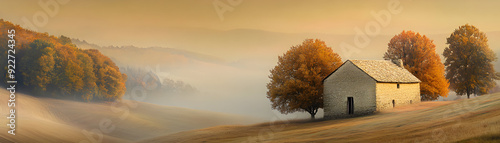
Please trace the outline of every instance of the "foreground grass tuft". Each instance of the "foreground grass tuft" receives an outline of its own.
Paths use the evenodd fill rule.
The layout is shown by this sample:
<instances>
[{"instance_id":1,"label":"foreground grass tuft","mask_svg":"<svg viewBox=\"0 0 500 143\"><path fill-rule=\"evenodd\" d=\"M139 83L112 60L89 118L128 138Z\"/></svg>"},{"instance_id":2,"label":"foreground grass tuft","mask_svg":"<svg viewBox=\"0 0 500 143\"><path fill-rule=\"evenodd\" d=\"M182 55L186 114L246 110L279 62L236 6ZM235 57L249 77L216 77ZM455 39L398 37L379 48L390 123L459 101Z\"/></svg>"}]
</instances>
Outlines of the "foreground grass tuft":
<instances>
[{"instance_id":1,"label":"foreground grass tuft","mask_svg":"<svg viewBox=\"0 0 500 143\"><path fill-rule=\"evenodd\" d=\"M471 138L459 141L456 143L496 143L500 142L500 134L492 134L488 135L485 135Z\"/></svg>"}]
</instances>

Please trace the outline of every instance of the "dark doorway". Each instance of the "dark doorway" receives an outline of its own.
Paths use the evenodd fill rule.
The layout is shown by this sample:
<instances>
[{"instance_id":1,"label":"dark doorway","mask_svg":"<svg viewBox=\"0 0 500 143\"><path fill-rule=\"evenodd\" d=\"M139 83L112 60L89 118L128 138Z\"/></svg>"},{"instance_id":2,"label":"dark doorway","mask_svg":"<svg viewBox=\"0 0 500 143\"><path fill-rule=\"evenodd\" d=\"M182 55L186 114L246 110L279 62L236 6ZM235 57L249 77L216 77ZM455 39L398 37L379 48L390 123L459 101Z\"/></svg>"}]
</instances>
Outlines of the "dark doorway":
<instances>
[{"instance_id":1,"label":"dark doorway","mask_svg":"<svg viewBox=\"0 0 500 143\"><path fill-rule=\"evenodd\" d=\"M395 100L392 100L393 108L395 107Z\"/></svg>"},{"instance_id":2,"label":"dark doorway","mask_svg":"<svg viewBox=\"0 0 500 143\"><path fill-rule=\"evenodd\" d=\"M347 104L348 110L348 114L354 114L354 104L353 97L348 97L347 100L348 98L347 102L348 100Z\"/></svg>"}]
</instances>

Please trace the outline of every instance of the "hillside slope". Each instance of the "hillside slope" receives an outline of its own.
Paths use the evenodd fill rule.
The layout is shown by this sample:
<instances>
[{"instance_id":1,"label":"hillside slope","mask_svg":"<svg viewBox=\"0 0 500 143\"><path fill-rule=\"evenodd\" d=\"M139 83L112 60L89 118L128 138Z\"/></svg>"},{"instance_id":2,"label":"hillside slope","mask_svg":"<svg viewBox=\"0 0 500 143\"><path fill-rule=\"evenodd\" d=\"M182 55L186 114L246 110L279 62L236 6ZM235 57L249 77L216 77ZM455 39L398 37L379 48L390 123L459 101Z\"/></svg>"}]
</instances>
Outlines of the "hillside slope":
<instances>
[{"instance_id":1,"label":"hillside slope","mask_svg":"<svg viewBox=\"0 0 500 143\"><path fill-rule=\"evenodd\" d=\"M354 118L311 122L305 121L285 121L273 123L269 123L247 126L221 126L178 133L150 139L141 142L253 142L257 141L284 142L451 142L469 139L470 138L486 136L489 138L493 137L500 138L500 93L463 100L455 101L423 102L416 104L382 112L374 115Z\"/></svg>"},{"instance_id":2,"label":"hillside slope","mask_svg":"<svg viewBox=\"0 0 500 143\"><path fill-rule=\"evenodd\" d=\"M123 46L119 47L115 46L101 46L77 39L72 39L72 43L73 43L80 48L85 49L96 49L105 55L110 57L115 63L120 66L143 67L153 67L159 65L169 68L176 68L184 66L193 62L194 61L202 61L210 63L217 63L221 64L225 61L216 57L206 55L194 52L179 49L159 47L152 47L142 48L134 46Z\"/></svg>"},{"instance_id":3,"label":"hillside slope","mask_svg":"<svg viewBox=\"0 0 500 143\"><path fill-rule=\"evenodd\" d=\"M88 135L98 139L98 135L89 133L98 131L102 133L103 137L103 142L128 142L141 140L167 134L183 131L204 128L218 125L237 124L246 124L258 122L257 120L242 116L214 112L167 106L162 106L141 102L126 100L117 104L109 103L88 103L45 98L38 98L16 92L16 135L14 136L7 134L8 126L4 125L0 126L0 142L78 142L82 140L88 140ZM7 105L9 97L8 91L4 90L0 90L0 109L3 117L0 122L5 124L9 121L6 118L10 109ZM100 124L110 124L111 131L106 133L100 128Z\"/></svg>"}]
</instances>

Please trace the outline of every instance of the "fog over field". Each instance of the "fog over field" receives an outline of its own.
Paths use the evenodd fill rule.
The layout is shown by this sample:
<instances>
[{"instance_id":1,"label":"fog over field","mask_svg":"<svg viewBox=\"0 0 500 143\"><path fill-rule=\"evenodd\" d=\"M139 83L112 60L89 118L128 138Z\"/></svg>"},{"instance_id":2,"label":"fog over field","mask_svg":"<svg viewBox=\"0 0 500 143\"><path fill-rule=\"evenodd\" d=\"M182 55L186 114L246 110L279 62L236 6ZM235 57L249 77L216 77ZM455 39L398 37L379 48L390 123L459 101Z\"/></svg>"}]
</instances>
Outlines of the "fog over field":
<instances>
[{"instance_id":1,"label":"fog over field","mask_svg":"<svg viewBox=\"0 0 500 143\"><path fill-rule=\"evenodd\" d=\"M161 77L184 82L196 88L199 92L194 95L150 95L144 101L159 104L253 116L270 120L282 115L271 108L270 103L266 96L269 71L276 65L278 56L283 54L292 46L297 45L308 38L320 38L345 60L350 59L381 59L391 38L404 30L411 30L427 36L435 42L437 54L441 54L446 46L446 39L455 28L468 23L476 26L487 34L490 47L496 52L500 52L500 31L498 15L498 1L492 1L487 4L467 1L440 2L400 0L394 8L391 1L356 1L347 3L343 1L249 1L228 5L232 10L221 14L213 5L220 0L210 1L179 1L143 2L129 0L119 1L68 1L53 8L53 12L44 23L38 23L33 30L58 35L63 35L103 47L114 46L124 48L110 49L99 49L106 55L110 57L121 67L135 67L152 70ZM0 17L29 28L24 18L33 23L34 14L47 11L37 2L25 1L4 1L0 7ZM293 114L285 118L294 118L299 114ZM345 49L347 43L355 48ZM495 63L498 71L500 61ZM306 113L299 117L309 117ZM160 50L163 48L172 48L169 50ZM132 47L142 48L132 50Z\"/></svg>"},{"instance_id":2,"label":"fog over field","mask_svg":"<svg viewBox=\"0 0 500 143\"><path fill-rule=\"evenodd\" d=\"M187 35L174 40L171 44L188 45L185 47L209 45L213 43L221 43L219 47L223 47L241 59L230 60L226 57L212 56L194 51L188 51L175 48L166 50L160 47L150 48L140 48L132 46L114 47L106 47L94 46L114 60L120 67L131 66L150 70L156 72L160 77L183 81L198 89L200 93L193 95L148 95L146 102L164 105L177 106L196 109L204 109L214 111L253 116L266 120L302 118L309 118L309 113L298 113L285 116L276 111L271 109L270 102L266 97L269 70L277 64L277 57L281 55L292 46L300 44L303 39L310 38L325 39L328 45L341 55L343 61L347 60L341 50L339 44L352 38L357 35L310 34L292 34L251 30L235 30L231 31L222 31L200 32L206 34L195 36L190 36L198 33L189 34L187 30L181 35ZM381 35L372 39L369 45L359 53L352 55L350 59L374 59L381 60L389 42L393 35ZM435 34L433 35L425 35L434 40L436 51L440 55L446 46L445 41L449 34ZM496 51L500 51L500 32L486 32L490 39L490 47ZM456 97L455 93L450 92L450 97L441 100L455 100L463 97ZM206 41L190 42L181 40L190 38L199 39L207 39ZM91 45L73 41L82 48L91 48ZM495 67L500 67L500 62L496 61ZM239 37L235 35L247 35L244 37ZM322 117L321 110L317 116ZM129 57L135 57L141 60L136 60ZM257 45L254 41L260 41Z\"/></svg>"},{"instance_id":3,"label":"fog over field","mask_svg":"<svg viewBox=\"0 0 500 143\"><path fill-rule=\"evenodd\" d=\"M485 46L481 32L486 35L488 47L500 57L500 1L445 0L441 1L401 0L354 1L336 0L187 0L140 1L136 0L3 0L0 4L0 49L3 59L0 64L4 90L0 90L0 110L2 114L0 129L0 142L207 142L250 142L254 141L299 142L337 141L342 142L392 142L417 141L428 142L459 141L492 134L498 139L500 93L489 94L484 96L458 96L450 90L448 97L440 97L435 101L416 103L418 95L432 99L447 92L443 71L427 39L431 40L440 59L444 63L443 51L447 46L447 38L460 27L468 28L463 33L475 33L480 42L463 42L466 38L457 36L450 43L468 43L467 48L447 51L447 56L454 60L450 74L459 80L467 91L500 92L498 85L491 90L480 86L493 87L493 71L489 63L493 57ZM364 88L356 90L320 88L320 78L334 70L334 61L361 60L382 60L392 38L399 34L403 37L410 35L413 51L401 61L418 64L404 67L422 81L419 93L414 80L409 81L389 76L395 80L380 81L375 78L365 82L390 82L398 92L387 93L387 102L381 100L391 88L374 87L375 92L365 89L352 75L340 76L353 84L340 84ZM322 100L336 101L339 94L348 96L346 113L349 118L331 120L323 117ZM272 108L272 103L267 97L269 77L279 58L289 51L282 68L273 71L272 98L286 114ZM400 49L393 49L393 60L409 53L395 40ZM320 94L322 89L337 92L333 100ZM377 98L356 98L356 113L353 98L364 93ZM408 97L400 92L411 93L412 97L402 102L393 96ZM399 89L401 83L412 83L412 90ZM500 71L500 61L493 62L496 72ZM386 70L378 72L393 75L400 72ZM280 75L289 81L281 83L276 75ZM327 106L340 110L345 109L335 104ZM295 98L290 101L279 101L288 98ZM293 112L306 109L310 112ZM426 36L422 38L412 32ZM480 32L472 32L476 27ZM385 68L372 68L373 71ZM296 108L285 111L287 107Z\"/></svg>"}]
</instances>

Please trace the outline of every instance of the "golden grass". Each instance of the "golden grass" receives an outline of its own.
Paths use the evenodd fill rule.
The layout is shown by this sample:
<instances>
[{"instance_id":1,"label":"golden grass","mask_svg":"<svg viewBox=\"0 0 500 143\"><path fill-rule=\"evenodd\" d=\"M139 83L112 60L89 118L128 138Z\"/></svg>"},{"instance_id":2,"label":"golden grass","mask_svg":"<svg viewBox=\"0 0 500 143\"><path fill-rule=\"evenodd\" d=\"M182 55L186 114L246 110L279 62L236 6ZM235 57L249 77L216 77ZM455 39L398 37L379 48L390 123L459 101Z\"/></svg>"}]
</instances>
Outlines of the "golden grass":
<instances>
[{"instance_id":1,"label":"golden grass","mask_svg":"<svg viewBox=\"0 0 500 143\"><path fill-rule=\"evenodd\" d=\"M458 143L496 143L500 142L500 134L491 134L489 135L484 135L477 137L472 138L463 140L461 141L456 142Z\"/></svg>"},{"instance_id":2,"label":"golden grass","mask_svg":"<svg viewBox=\"0 0 500 143\"><path fill-rule=\"evenodd\" d=\"M332 120L299 120L262 123L251 125L234 125L237 124L256 122L245 117L219 113L166 106L162 106L134 101L133 107L123 103L114 106L129 106L129 114L122 119L123 112L114 112L110 103L86 103L62 100L42 98L37 98L18 93L16 98L17 120L16 136L7 135L7 126L0 126L0 142L77 142L86 138L81 131L99 128L99 121L103 119L110 119L116 127L114 131L104 134L103 142L458 142L498 142L498 136L500 132L500 94L485 95L471 99L441 102L424 102L380 112L373 115L353 118ZM8 115L7 100L8 92L0 89L0 111L4 117ZM6 118L0 118L0 122L7 123Z\"/></svg>"},{"instance_id":3,"label":"golden grass","mask_svg":"<svg viewBox=\"0 0 500 143\"><path fill-rule=\"evenodd\" d=\"M344 119L317 121L281 121L274 123L264 123L246 126L223 126L182 132L146 140L141 142L455 142L477 137L479 141L489 138L480 136L493 134L495 135L500 134L500 94L494 94L477 97L472 99L465 99L456 101L434 102L424 102L417 104L402 107L398 107L392 110L383 111L377 114L361 117Z\"/></svg>"},{"instance_id":4,"label":"golden grass","mask_svg":"<svg viewBox=\"0 0 500 143\"><path fill-rule=\"evenodd\" d=\"M90 131L94 129L100 129L99 123L103 120L110 120L115 127L114 130L108 133L104 133L102 142L131 142L161 136L178 132L220 125L237 124L247 124L259 122L260 120L252 119L248 117L221 113L158 105L140 102L126 100L115 105L108 103L88 103L46 98L37 98L20 93L16 93L16 136L8 134L7 118L9 109L7 105L9 97L9 93L5 89L0 91L0 110L2 114L0 120L3 125L0 125L0 142L77 142L88 139L82 132L84 130ZM128 111L122 110L116 110L121 107L127 107Z\"/></svg>"}]
</instances>

